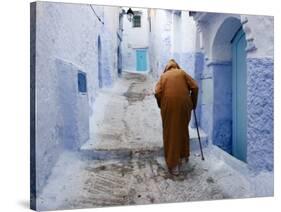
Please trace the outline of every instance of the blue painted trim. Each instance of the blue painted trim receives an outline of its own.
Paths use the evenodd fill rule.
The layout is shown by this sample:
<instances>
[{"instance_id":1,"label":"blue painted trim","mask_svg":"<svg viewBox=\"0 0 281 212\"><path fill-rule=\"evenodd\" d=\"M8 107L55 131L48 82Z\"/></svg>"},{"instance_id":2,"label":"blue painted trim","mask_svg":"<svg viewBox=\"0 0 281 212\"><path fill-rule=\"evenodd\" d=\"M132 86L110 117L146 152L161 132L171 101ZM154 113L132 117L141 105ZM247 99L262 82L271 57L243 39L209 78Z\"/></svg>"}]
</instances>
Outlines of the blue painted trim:
<instances>
[{"instance_id":1,"label":"blue painted trim","mask_svg":"<svg viewBox=\"0 0 281 212\"><path fill-rule=\"evenodd\" d=\"M246 135L247 123L247 106L246 102L247 96L247 87L246 82L247 78L246 55L245 49L246 45L245 33L241 27L237 33L233 40L232 47L232 56L233 60L232 73L232 123L233 121L232 128L232 152L233 156L245 162L247 161L247 139Z\"/></svg>"},{"instance_id":2,"label":"blue painted trim","mask_svg":"<svg viewBox=\"0 0 281 212\"><path fill-rule=\"evenodd\" d=\"M207 63L207 67L215 65L221 65L228 66L232 64L232 62L230 61L226 61L214 60L212 61L211 61Z\"/></svg>"}]
</instances>

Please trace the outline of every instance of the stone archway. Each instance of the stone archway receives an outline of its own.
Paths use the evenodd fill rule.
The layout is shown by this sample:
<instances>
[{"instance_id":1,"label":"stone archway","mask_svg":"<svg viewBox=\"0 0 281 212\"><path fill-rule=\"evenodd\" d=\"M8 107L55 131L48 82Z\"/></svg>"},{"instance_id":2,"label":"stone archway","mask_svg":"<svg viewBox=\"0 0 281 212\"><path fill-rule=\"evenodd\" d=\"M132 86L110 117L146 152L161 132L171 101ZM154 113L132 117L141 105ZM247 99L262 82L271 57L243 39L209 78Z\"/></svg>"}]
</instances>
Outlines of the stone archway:
<instances>
[{"instance_id":1,"label":"stone archway","mask_svg":"<svg viewBox=\"0 0 281 212\"><path fill-rule=\"evenodd\" d=\"M213 106L213 133L212 137L213 143L227 152L244 161L245 157L239 157L232 151L236 144L235 141L237 132L236 127L238 123L235 118L237 114L236 98L234 98L235 90L238 82L235 76L236 76L234 72L238 71L246 72L246 65L244 70L236 70L234 62L238 57L233 57L233 42L237 35L237 33L243 31L241 20L235 17L227 17L220 25L215 35L212 43L211 52L212 63L208 64L212 67L213 73L213 99L214 97ZM246 60L246 53L242 56L244 61ZM246 111L246 105L242 107ZM243 122L244 126L246 127L246 123ZM246 133L246 130L245 130L241 133ZM246 92L246 88L242 91ZM242 95L246 97L246 93ZM245 134L244 139L246 139L246 134ZM244 37L245 42L246 44L245 35ZM246 46L243 51L245 52Z\"/></svg>"}]
</instances>

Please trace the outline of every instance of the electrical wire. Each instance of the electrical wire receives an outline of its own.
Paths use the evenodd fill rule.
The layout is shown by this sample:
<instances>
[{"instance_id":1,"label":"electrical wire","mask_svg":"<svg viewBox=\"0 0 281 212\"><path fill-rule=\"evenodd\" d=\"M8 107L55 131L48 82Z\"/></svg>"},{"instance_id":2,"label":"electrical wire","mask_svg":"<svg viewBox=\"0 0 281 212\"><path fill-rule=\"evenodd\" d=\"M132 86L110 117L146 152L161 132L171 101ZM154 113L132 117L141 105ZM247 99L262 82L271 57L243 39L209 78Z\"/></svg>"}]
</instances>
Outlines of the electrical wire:
<instances>
[{"instance_id":1,"label":"electrical wire","mask_svg":"<svg viewBox=\"0 0 281 212\"><path fill-rule=\"evenodd\" d=\"M91 4L90 5L90 6L95 15L100 22L104 25L104 23L101 19L97 14Z\"/></svg>"}]
</instances>

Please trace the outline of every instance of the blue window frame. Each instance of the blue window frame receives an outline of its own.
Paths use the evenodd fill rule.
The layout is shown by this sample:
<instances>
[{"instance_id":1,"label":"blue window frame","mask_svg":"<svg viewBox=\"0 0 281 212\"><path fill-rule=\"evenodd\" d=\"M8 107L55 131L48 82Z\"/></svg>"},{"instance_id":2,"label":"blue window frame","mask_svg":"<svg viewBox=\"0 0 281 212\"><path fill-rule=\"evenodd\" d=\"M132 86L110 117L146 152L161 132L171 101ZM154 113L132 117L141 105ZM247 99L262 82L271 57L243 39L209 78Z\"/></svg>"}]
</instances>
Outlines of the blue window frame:
<instances>
[{"instance_id":1,"label":"blue window frame","mask_svg":"<svg viewBox=\"0 0 281 212\"><path fill-rule=\"evenodd\" d=\"M79 71L78 74L78 91L82 93L86 93L87 91L87 84L86 73Z\"/></svg>"}]
</instances>

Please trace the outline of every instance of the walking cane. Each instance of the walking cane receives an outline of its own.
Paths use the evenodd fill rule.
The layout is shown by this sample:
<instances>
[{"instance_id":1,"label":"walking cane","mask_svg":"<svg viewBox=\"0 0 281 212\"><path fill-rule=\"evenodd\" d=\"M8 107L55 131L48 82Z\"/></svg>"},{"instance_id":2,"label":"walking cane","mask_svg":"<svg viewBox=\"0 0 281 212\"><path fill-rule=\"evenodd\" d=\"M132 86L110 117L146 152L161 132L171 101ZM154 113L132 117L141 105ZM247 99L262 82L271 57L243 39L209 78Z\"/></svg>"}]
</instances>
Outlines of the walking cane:
<instances>
[{"instance_id":1,"label":"walking cane","mask_svg":"<svg viewBox=\"0 0 281 212\"><path fill-rule=\"evenodd\" d=\"M204 160L204 155L203 154L201 142L200 137L198 126L196 114L195 109L193 109L194 116L195 120L195 124L196 124L197 131L199 142L201 154L201 159Z\"/></svg>"}]
</instances>

